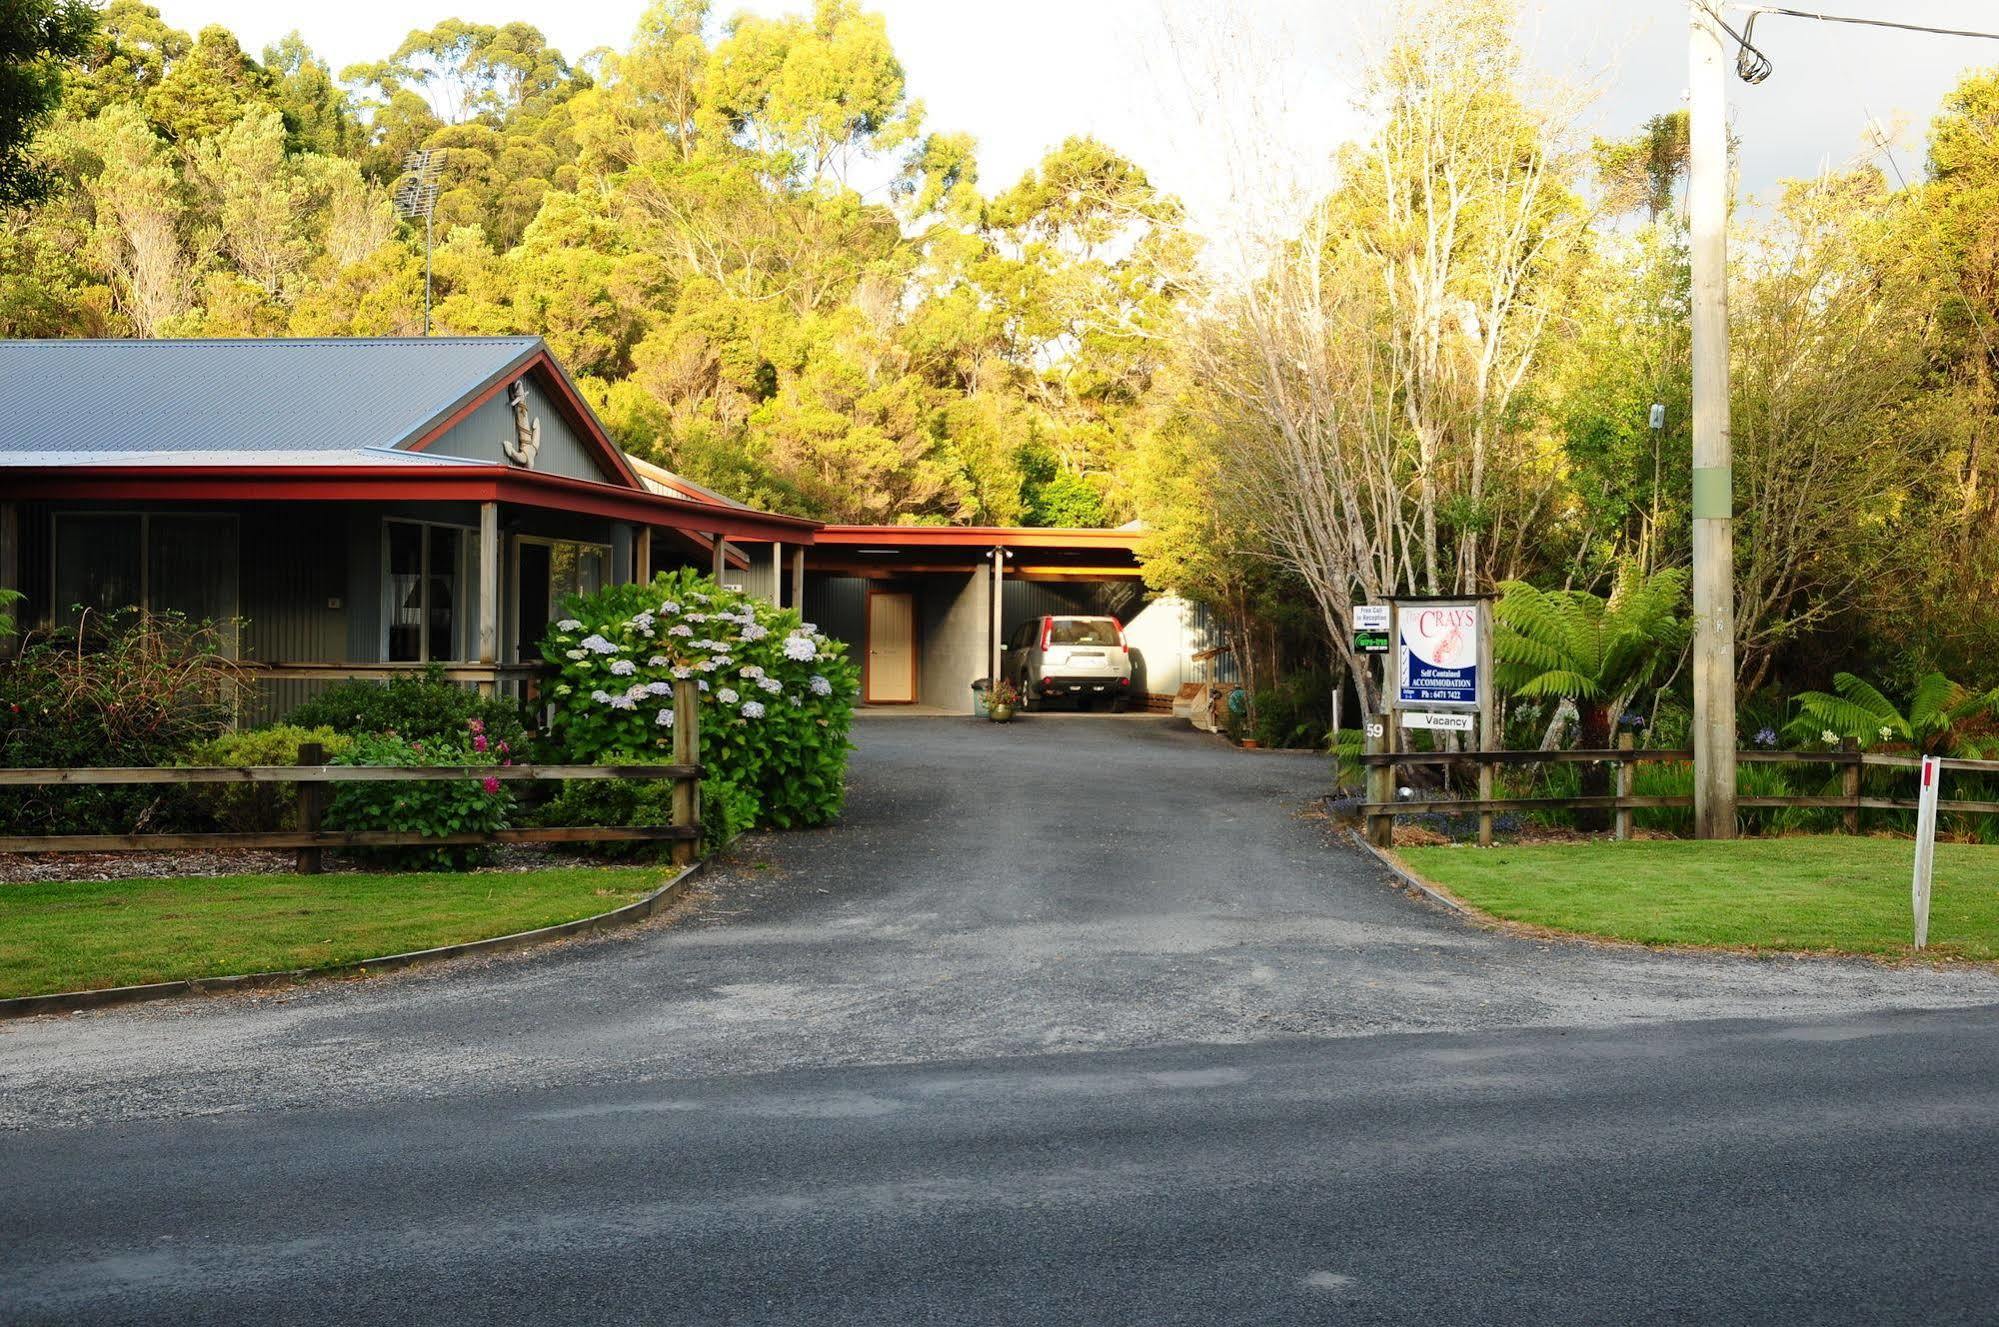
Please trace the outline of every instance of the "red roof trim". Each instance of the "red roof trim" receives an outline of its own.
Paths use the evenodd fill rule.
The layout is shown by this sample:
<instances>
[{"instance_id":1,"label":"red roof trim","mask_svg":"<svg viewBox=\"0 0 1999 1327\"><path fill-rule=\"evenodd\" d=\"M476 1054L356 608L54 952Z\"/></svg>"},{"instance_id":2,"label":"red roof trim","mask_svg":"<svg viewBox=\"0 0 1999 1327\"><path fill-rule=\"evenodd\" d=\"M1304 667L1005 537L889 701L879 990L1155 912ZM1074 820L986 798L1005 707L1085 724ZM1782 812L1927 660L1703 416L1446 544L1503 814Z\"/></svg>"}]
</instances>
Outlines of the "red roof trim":
<instances>
[{"instance_id":1,"label":"red roof trim","mask_svg":"<svg viewBox=\"0 0 1999 1327\"><path fill-rule=\"evenodd\" d=\"M505 370L494 380L424 432L403 451L421 452L503 390L507 385L537 370L544 385L553 384L555 397L601 463L628 488L643 489L643 485L591 410L544 344L516 369Z\"/></svg>"},{"instance_id":2,"label":"red roof trim","mask_svg":"<svg viewBox=\"0 0 1999 1327\"><path fill-rule=\"evenodd\" d=\"M732 538L810 544L818 527L809 520L683 499L503 466L476 464L396 464L381 466L129 466L9 467L0 470L10 497L25 500L307 501L490 500L569 511Z\"/></svg>"},{"instance_id":3,"label":"red roof trim","mask_svg":"<svg viewBox=\"0 0 1999 1327\"><path fill-rule=\"evenodd\" d=\"M819 530L815 543L818 547L989 548L1076 548L1137 550L1146 532L1108 529L1075 529L994 527L828 525Z\"/></svg>"}]
</instances>

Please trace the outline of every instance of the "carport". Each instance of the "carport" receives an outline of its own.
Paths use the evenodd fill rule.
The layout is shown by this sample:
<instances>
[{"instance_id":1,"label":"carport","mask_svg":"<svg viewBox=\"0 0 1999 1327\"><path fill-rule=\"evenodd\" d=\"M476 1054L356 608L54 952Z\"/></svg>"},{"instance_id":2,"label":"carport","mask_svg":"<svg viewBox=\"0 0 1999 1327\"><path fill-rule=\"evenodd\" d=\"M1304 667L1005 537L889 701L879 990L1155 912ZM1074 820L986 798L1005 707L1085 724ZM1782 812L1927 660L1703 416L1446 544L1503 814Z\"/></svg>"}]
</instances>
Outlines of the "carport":
<instances>
[{"instance_id":1,"label":"carport","mask_svg":"<svg viewBox=\"0 0 1999 1327\"><path fill-rule=\"evenodd\" d=\"M1210 644L1205 616L1176 596L1147 597L1136 552L1143 530L834 525L819 530L805 554L805 615L829 635L846 642L863 669L863 699L868 705L917 705L963 712L974 680L994 675L1003 643L1018 623L1045 614L1081 613L1117 616L1132 647L1134 695L1162 707L1195 666L1190 659Z\"/></svg>"}]
</instances>

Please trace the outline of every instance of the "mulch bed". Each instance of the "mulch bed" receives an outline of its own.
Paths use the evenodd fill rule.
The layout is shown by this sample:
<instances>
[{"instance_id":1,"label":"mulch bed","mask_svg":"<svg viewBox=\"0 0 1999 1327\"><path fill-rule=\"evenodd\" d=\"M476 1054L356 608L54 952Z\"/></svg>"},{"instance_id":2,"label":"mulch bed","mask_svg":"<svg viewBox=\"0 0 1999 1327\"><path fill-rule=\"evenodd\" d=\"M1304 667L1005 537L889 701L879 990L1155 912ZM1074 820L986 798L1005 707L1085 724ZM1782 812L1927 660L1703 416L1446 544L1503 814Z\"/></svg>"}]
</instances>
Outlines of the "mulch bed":
<instances>
[{"instance_id":1,"label":"mulch bed","mask_svg":"<svg viewBox=\"0 0 1999 1327\"><path fill-rule=\"evenodd\" d=\"M87 881L144 878L196 878L235 875L293 873L297 863L293 851L252 850L179 850L159 852L0 854L0 885L56 881ZM578 863L577 856L556 854L541 845L498 845L489 871L526 871ZM380 870L330 852L323 859L326 871Z\"/></svg>"}]
</instances>

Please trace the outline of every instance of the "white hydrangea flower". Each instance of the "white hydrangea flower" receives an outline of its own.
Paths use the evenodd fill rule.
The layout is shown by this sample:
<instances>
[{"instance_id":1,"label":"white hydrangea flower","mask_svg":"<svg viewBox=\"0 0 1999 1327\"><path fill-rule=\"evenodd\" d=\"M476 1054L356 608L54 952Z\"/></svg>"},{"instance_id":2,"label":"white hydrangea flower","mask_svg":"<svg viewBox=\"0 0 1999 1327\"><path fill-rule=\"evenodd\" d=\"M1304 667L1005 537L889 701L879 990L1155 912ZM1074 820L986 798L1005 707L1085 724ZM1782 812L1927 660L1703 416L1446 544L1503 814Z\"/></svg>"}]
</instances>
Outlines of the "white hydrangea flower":
<instances>
[{"instance_id":1,"label":"white hydrangea flower","mask_svg":"<svg viewBox=\"0 0 1999 1327\"><path fill-rule=\"evenodd\" d=\"M613 660L609 667L610 672L616 676L630 676L636 672L637 665L632 659L620 659Z\"/></svg>"},{"instance_id":2,"label":"white hydrangea flower","mask_svg":"<svg viewBox=\"0 0 1999 1327\"><path fill-rule=\"evenodd\" d=\"M580 661L588 657L588 652L581 649L572 649L565 652L567 657L572 660Z\"/></svg>"},{"instance_id":3,"label":"white hydrangea flower","mask_svg":"<svg viewBox=\"0 0 1999 1327\"><path fill-rule=\"evenodd\" d=\"M1827 729L1822 731L1821 737L1824 742L1828 744L1836 744L1839 740L1837 734L1831 730Z\"/></svg>"},{"instance_id":4,"label":"white hydrangea flower","mask_svg":"<svg viewBox=\"0 0 1999 1327\"><path fill-rule=\"evenodd\" d=\"M599 704L607 704L612 698L610 694L600 689L592 691L591 696L592 701Z\"/></svg>"},{"instance_id":5,"label":"white hydrangea flower","mask_svg":"<svg viewBox=\"0 0 1999 1327\"><path fill-rule=\"evenodd\" d=\"M620 647L599 634L594 633L580 642L581 648L599 654L610 654L618 652Z\"/></svg>"},{"instance_id":6,"label":"white hydrangea flower","mask_svg":"<svg viewBox=\"0 0 1999 1327\"><path fill-rule=\"evenodd\" d=\"M823 697L831 694L833 689L829 680L821 675L813 675L809 681L809 688L814 695Z\"/></svg>"},{"instance_id":7,"label":"white hydrangea flower","mask_svg":"<svg viewBox=\"0 0 1999 1327\"><path fill-rule=\"evenodd\" d=\"M707 693L710 689L709 683L704 679L697 679L697 685L700 692Z\"/></svg>"},{"instance_id":8,"label":"white hydrangea flower","mask_svg":"<svg viewBox=\"0 0 1999 1327\"><path fill-rule=\"evenodd\" d=\"M765 671L760 665L750 664L742 667L739 675L745 678L761 678L765 676Z\"/></svg>"},{"instance_id":9,"label":"white hydrangea flower","mask_svg":"<svg viewBox=\"0 0 1999 1327\"><path fill-rule=\"evenodd\" d=\"M769 634L768 629L760 624L751 621L743 624L741 632L742 638L746 641L754 641L763 639Z\"/></svg>"},{"instance_id":10,"label":"white hydrangea flower","mask_svg":"<svg viewBox=\"0 0 1999 1327\"><path fill-rule=\"evenodd\" d=\"M635 699L628 695L619 695L611 698L609 702L612 708L627 710L635 709L636 705Z\"/></svg>"},{"instance_id":11,"label":"white hydrangea flower","mask_svg":"<svg viewBox=\"0 0 1999 1327\"><path fill-rule=\"evenodd\" d=\"M803 704L803 700L800 696L793 694L788 697L789 703L795 708L802 708Z\"/></svg>"},{"instance_id":12,"label":"white hydrangea flower","mask_svg":"<svg viewBox=\"0 0 1999 1327\"><path fill-rule=\"evenodd\" d=\"M675 665L672 669L672 676L677 679L687 679L693 675L694 669L685 665Z\"/></svg>"},{"instance_id":13,"label":"white hydrangea flower","mask_svg":"<svg viewBox=\"0 0 1999 1327\"><path fill-rule=\"evenodd\" d=\"M660 615L675 616L680 615L681 607L677 602L667 601L661 604L659 610Z\"/></svg>"},{"instance_id":14,"label":"white hydrangea flower","mask_svg":"<svg viewBox=\"0 0 1999 1327\"><path fill-rule=\"evenodd\" d=\"M716 693L718 697L724 704L735 704L739 698L738 694L733 688L723 687Z\"/></svg>"},{"instance_id":15,"label":"white hydrangea flower","mask_svg":"<svg viewBox=\"0 0 1999 1327\"><path fill-rule=\"evenodd\" d=\"M624 692L625 697L635 699L642 698L651 694L649 684L643 683L635 683Z\"/></svg>"},{"instance_id":16,"label":"white hydrangea flower","mask_svg":"<svg viewBox=\"0 0 1999 1327\"><path fill-rule=\"evenodd\" d=\"M580 629L583 625L582 621L572 618L564 618L556 624L558 630L566 632Z\"/></svg>"},{"instance_id":17,"label":"white hydrangea flower","mask_svg":"<svg viewBox=\"0 0 1999 1327\"><path fill-rule=\"evenodd\" d=\"M675 721L675 711L671 708L662 708L657 714L655 720L656 725L671 728Z\"/></svg>"},{"instance_id":18,"label":"white hydrangea flower","mask_svg":"<svg viewBox=\"0 0 1999 1327\"><path fill-rule=\"evenodd\" d=\"M815 660L817 656L817 648L809 637L794 635L787 638L784 645L784 652L787 658L800 662L807 662Z\"/></svg>"},{"instance_id":19,"label":"white hydrangea flower","mask_svg":"<svg viewBox=\"0 0 1999 1327\"><path fill-rule=\"evenodd\" d=\"M782 683L776 678L765 676L758 679L758 685L765 691L773 694L780 693L783 689Z\"/></svg>"},{"instance_id":20,"label":"white hydrangea flower","mask_svg":"<svg viewBox=\"0 0 1999 1327\"><path fill-rule=\"evenodd\" d=\"M684 624L677 624L670 628L668 634L674 637L688 638L693 635L692 628Z\"/></svg>"},{"instance_id":21,"label":"white hydrangea flower","mask_svg":"<svg viewBox=\"0 0 1999 1327\"><path fill-rule=\"evenodd\" d=\"M655 620L654 615L649 611L643 610L629 620L628 625L642 631L648 631L654 624Z\"/></svg>"},{"instance_id":22,"label":"white hydrangea flower","mask_svg":"<svg viewBox=\"0 0 1999 1327\"><path fill-rule=\"evenodd\" d=\"M761 703L750 699L742 704L740 712L746 719L759 719L765 716L765 707Z\"/></svg>"},{"instance_id":23,"label":"white hydrangea flower","mask_svg":"<svg viewBox=\"0 0 1999 1327\"><path fill-rule=\"evenodd\" d=\"M709 619L709 615L697 612L689 612L683 615L685 620L689 622L702 623L706 623Z\"/></svg>"},{"instance_id":24,"label":"white hydrangea flower","mask_svg":"<svg viewBox=\"0 0 1999 1327\"><path fill-rule=\"evenodd\" d=\"M819 630L815 624L807 622L801 625L799 632L806 635L817 635Z\"/></svg>"},{"instance_id":25,"label":"white hydrangea flower","mask_svg":"<svg viewBox=\"0 0 1999 1327\"><path fill-rule=\"evenodd\" d=\"M656 668L669 666L670 661L667 655L653 655L648 660L648 666Z\"/></svg>"}]
</instances>

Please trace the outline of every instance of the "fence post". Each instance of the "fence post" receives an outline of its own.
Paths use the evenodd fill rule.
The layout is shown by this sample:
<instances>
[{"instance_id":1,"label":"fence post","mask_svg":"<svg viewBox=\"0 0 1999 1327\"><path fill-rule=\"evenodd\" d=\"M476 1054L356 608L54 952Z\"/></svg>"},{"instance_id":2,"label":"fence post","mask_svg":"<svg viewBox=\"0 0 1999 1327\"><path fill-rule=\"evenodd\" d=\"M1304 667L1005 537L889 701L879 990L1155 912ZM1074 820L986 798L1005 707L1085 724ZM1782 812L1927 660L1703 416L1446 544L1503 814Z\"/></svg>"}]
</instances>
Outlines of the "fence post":
<instances>
[{"instance_id":1,"label":"fence post","mask_svg":"<svg viewBox=\"0 0 1999 1327\"><path fill-rule=\"evenodd\" d=\"M297 821L300 832L317 833L320 829L327 789L323 783L300 782L297 786ZM302 846L296 852L296 871L301 874L319 874L322 869L322 848ZM319 766L325 764L325 749L319 742L304 742L299 745L296 764L300 766Z\"/></svg>"},{"instance_id":2,"label":"fence post","mask_svg":"<svg viewBox=\"0 0 1999 1327\"><path fill-rule=\"evenodd\" d=\"M1395 772L1393 765L1368 766L1365 783L1367 801L1375 803L1394 802ZM1388 754L1394 752L1393 728L1388 714L1377 714L1368 718L1366 750L1371 754ZM1378 847L1391 847L1393 842L1393 814L1372 814L1367 817L1367 832L1370 843Z\"/></svg>"},{"instance_id":3,"label":"fence post","mask_svg":"<svg viewBox=\"0 0 1999 1327\"><path fill-rule=\"evenodd\" d=\"M1857 740L1850 736L1840 740L1839 750L1848 757L1841 768L1842 794L1848 805L1843 814L1843 824L1846 833L1858 835L1860 827L1861 765Z\"/></svg>"},{"instance_id":4,"label":"fence post","mask_svg":"<svg viewBox=\"0 0 1999 1327\"><path fill-rule=\"evenodd\" d=\"M1635 763L1627 759L1618 761L1614 788L1621 803L1633 795ZM1628 806L1620 805L1615 809L1614 836L1617 841L1627 841L1632 837L1633 818L1632 811ZM1617 744L1619 750L1628 752L1634 748L1634 736L1630 731L1619 733Z\"/></svg>"},{"instance_id":5,"label":"fence post","mask_svg":"<svg viewBox=\"0 0 1999 1327\"><path fill-rule=\"evenodd\" d=\"M675 683L674 764L697 765L700 759L699 721L699 695L696 682L691 679L681 679ZM676 778L673 795L673 824L683 828L698 828L700 819L699 778ZM674 840L672 855L675 865L683 867L693 864L698 855L699 843L696 838Z\"/></svg>"}]
</instances>

